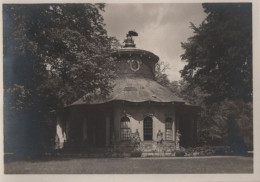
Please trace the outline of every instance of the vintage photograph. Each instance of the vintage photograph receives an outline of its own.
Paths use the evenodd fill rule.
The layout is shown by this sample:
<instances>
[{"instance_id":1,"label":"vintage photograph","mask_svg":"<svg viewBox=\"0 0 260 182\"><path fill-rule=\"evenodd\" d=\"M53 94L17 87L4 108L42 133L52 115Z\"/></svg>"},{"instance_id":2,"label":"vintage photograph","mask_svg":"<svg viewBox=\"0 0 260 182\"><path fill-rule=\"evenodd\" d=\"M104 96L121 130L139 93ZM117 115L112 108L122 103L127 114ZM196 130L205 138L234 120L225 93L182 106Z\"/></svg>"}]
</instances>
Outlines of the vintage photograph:
<instances>
[{"instance_id":1,"label":"vintage photograph","mask_svg":"<svg viewBox=\"0 0 260 182\"><path fill-rule=\"evenodd\" d=\"M240 2L210 3L202 3L88 3L2 4L3 30L4 130L4 174L221 174L253 174L254 147L253 128L253 46L252 33L253 25L252 2Z\"/></svg>"}]
</instances>

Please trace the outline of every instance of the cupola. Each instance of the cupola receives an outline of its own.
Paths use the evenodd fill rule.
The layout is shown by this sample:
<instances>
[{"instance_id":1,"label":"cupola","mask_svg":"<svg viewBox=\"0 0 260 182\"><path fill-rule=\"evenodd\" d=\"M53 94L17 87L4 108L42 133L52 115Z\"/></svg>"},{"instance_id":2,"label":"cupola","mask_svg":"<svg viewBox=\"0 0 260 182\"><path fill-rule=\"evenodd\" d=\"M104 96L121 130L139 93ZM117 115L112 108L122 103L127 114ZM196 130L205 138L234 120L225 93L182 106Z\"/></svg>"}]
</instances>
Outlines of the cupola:
<instances>
[{"instance_id":1,"label":"cupola","mask_svg":"<svg viewBox=\"0 0 260 182\"><path fill-rule=\"evenodd\" d=\"M124 45L122 48L117 50L112 53L112 56L116 58L117 62L117 74L121 77L138 77L154 79L155 75L155 64L159 61L159 57L152 53L152 52L136 48L136 45L133 38L134 36L138 36L138 33L134 31L130 31L126 34L126 38L124 41Z\"/></svg>"}]
</instances>

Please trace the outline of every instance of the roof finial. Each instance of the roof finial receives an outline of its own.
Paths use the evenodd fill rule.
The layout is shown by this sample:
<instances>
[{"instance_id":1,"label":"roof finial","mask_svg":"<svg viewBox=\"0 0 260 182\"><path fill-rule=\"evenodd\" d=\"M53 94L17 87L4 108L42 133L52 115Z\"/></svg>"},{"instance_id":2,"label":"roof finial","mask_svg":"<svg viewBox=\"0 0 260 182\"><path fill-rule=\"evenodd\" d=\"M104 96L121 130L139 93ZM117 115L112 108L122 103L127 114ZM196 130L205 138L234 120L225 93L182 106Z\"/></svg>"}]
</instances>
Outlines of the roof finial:
<instances>
[{"instance_id":1,"label":"roof finial","mask_svg":"<svg viewBox=\"0 0 260 182\"><path fill-rule=\"evenodd\" d=\"M134 43L133 36L138 36L138 34L134 29L133 31L129 31L127 35L126 34L126 39L124 41L125 44L124 47L135 47L136 45Z\"/></svg>"}]
</instances>

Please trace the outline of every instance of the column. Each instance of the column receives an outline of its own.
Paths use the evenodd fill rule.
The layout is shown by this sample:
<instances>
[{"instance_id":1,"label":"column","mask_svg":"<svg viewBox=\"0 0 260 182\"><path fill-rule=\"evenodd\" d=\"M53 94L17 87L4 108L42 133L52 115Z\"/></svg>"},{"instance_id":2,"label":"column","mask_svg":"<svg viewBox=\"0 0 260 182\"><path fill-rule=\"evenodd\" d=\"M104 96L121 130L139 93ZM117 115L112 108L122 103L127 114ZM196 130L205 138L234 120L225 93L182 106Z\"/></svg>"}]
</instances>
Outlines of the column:
<instances>
[{"instance_id":1,"label":"column","mask_svg":"<svg viewBox=\"0 0 260 182\"><path fill-rule=\"evenodd\" d=\"M193 139L194 138L193 142L196 147L197 143L197 126L198 128L197 123L197 117L198 117L196 114L194 121L194 129L193 130L194 134L193 137L194 135Z\"/></svg>"},{"instance_id":2,"label":"column","mask_svg":"<svg viewBox=\"0 0 260 182\"><path fill-rule=\"evenodd\" d=\"M190 144L188 145L193 146L194 137L193 139L194 135L194 120L191 116L190 119L190 123L189 121L190 127Z\"/></svg>"},{"instance_id":3,"label":"column","mask_svg":"<svg viewBox=\"0 0 260 182\"><path fill-rule=\"evenodd\" d=\"M109 146L110 144L110 118L108 114L106 117L106 146Z\"/></svg>"},{"instance_id":4,"label":"column","mask_svg":"<svg viewBox=\"0 0 260 182\"><path fill-rule=\"evenodd\" d=\"M175 124L176 126L176 120L177 119L173 120L172 127L172 138L173 136L172 140L175 141L176 128Z\"/></svg>"},{"instance_id":5,"label":"column","mask_svg":"<svg viewBox=\"0 0 260 182\"><path fill-rule=\"evenodd\" d=\"M70 118L66 119L65 128L66 137L66 141L70 140L70 135L69 137L70 131L70 119L68 119Z\"/></svg>"},{"instance_id":6,"label":"column","mask_svg":"<svg viewBox=\"0 0 260 182\"><path fill-rule=\"evenodd\" d=\"M178 129L179 131L179 113L180 115L178 108L176 108L175 111L175 121L174 125L175 124L174 136L174 140L176 143L176 134Z\"/></svg>"},{"instance_id":7,"label":"column","mask_svg":"<svg viewBox=\"0 0 260 182\"><path fill-rule=\"evenodd\" d=\"M93 141L92 140L94 147L96 144L96 130L95 123L92 127L92 129Z\"/></svg>"},{"instance_id":8,"label":"column","mask_svg":"<svg viewBox=\"0 0 260 182\"><path fill-rule=\"evenodd\" d=\"M179 108L176 107L175 112L175 129L176 127L175 132L175 136L174 134L175 138L175 146L176 150L180 150L180 133L179 129L180 121L180 112Z\"/></svg>"},{"instance_id":9,"label":"column","mask_svg":"<svg viewBox=\"0 0 260 182\"><path fill-rule=\"evenodd\" d=\"M120 108L117 106L115 106L113 110L114 119L113 123L114 121L114 130L113 135L114 141L115 143L120 141L120 118L121 120L120 115Z\"/></svg>"},{"instance_id":10,"label":"column","mask_svg":"<svg viewBox=\"0 0 260 182\"><path fill-rule=\"evenodd\" d=\"M83 142L87 142L88 137L87 128L87 119L84 119L83 122L83 128L82 126L83 130Z\"/></svg>"}]
</instances>

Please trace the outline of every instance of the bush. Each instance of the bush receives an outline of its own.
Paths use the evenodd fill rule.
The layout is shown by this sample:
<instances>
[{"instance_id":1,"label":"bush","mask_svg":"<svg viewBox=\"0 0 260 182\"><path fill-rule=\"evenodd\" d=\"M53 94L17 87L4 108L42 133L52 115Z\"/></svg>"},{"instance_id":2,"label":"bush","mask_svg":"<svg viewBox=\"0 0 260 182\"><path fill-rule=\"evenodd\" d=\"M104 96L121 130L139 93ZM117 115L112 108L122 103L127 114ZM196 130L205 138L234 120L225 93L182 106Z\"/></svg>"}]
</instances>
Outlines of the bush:
<instances>
[{"instance_id":1,"label":"bush","mask_svg":"<svg viewBox=\"0 0 260 182\"><path fill-rule=\"evenodd\" d=\"M222 155L220 156L226 155L226 153L224 149L225 148L219 148L215 150L214 155Z\"/></svg>"},{"instance_id":2,"label":"bush","mask_svg":"<svg viewBox=\"0 0 260 182\"><path fill-rule=\"evenodd\" d=\"M233 151L234 155L246 155L247 153L247 147L242 137L235 137L232 142L231 145L231 150Z\"/></svg>"},{"instance_id":3,"label":"bush","mask_svg":"<svg viewBox=\"0 0 260 182\"><path fill-rule=\"evenodd\" d=\"M185 156L185 152L183 151L176 151L175 156L177 157L181 157Z\"/></svg>"},{"instance_id":4,"label":"bush","mask_svg":"<svg viewBox=\"0 0 260 182\"><path fill-rule=\"evenodd\" d=\"M142 152L140 151L135 151L131 152L131 155L129 156L134 157L141 157L142 156Z\"/></svg>"},{"instance_id":5,"label":"bush","mask_svg":"<svg viewBox=\"0 0 260 182\"><path fill-rule=\"evenodd\" d=\"M202 147L188 148L184 149L186 150L182 150L185 152L185 156L191 157L194 156L205 156L222 155L231 155L231 151L230 147L226 146L200 146Z\"/></svg>"}]
</instances>

